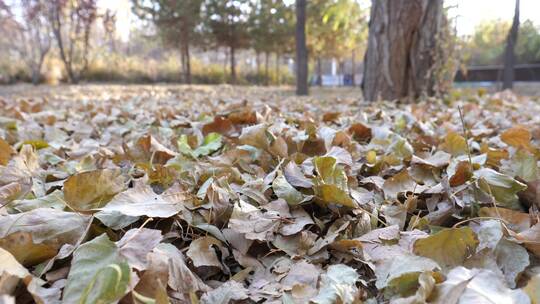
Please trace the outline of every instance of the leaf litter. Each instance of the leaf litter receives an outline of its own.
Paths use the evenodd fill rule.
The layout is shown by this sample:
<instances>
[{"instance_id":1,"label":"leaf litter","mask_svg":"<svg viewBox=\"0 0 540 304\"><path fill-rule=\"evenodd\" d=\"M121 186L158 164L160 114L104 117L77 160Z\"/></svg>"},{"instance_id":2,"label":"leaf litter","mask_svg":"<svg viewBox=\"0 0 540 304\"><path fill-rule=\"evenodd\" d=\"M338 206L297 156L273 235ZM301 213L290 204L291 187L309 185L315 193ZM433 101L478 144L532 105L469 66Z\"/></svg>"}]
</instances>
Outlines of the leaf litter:
<instances>
[{"instance_id":1,"label":"leaf litter","mask_svg":"<svg viewBox=\"0 0 540 304\"><path fill-rule=\"evenodd\" d=\"M109 88L105 90L79 87L27 97L12 95L0 99L0 288L3 301L22 303L476 303L540 303L540 266L539 179L540 136L538 100L505 92L491 95L464 92L416 104L364 103L354 98L319 97L295 98L276 90L224 87Z\"/></svg>"}]
</instances>

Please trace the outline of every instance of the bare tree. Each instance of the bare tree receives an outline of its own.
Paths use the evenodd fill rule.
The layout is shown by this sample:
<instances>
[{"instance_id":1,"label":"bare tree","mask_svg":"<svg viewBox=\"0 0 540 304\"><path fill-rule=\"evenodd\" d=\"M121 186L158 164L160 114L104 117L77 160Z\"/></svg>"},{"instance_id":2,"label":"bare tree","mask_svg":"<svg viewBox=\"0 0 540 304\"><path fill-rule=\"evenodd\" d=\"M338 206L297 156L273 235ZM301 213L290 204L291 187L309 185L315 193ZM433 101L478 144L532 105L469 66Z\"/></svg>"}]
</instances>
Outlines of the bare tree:
<instances>
[{"instance_id":1,"label":"bare tree","mask_svg":"<svg viewBox=\"0 0 540 304\"><path fill-rule=\"evenodd\" d=\"M515 5L514 17L511 28L508 35L507 40L505 51L504 60L503 85L503 89L512 89L513 85L514 77L515 47L518 37L519 28L520 0L516 0Z\"/></svg>"},{"instance_id":2,"label":"bare tree","mask_svg":"<svg viewBox=\"0 0 540 304\"><path fill-rule=\"evenodd\" d=\"M32 80L32 84L38 84L41 76L41 69L46 56L51 48L51 36L45 9L46 3L42 0L19 0L13 2L13 6L20 12L20 22L16 22L9 32L9 46L18 54L21 59L28 67L31 72ZM11 10L4 4L4 9L11 15Z\"/></svg>"},{"instance_id":3,"label":"bare tree","mask_svg":"<svg viewBox=\"0 0 540 304\"><path fill-rule=\"evenodd\" d=\"M108 40L111 52L115 52L116 50L116 24L117 20L116 13L111 11L110 9L107 9L103 15L101 16L102 20L103 27L105 32L106 39Z\"/></svg>"},{"instance_id":4,"label":"bare tree","mask_svg":"<svg viewBox=\"0 0 540 304\"><path fill-rule=\"evenodd\" d=\"M308 55L306 41L306 32L305 28L306 20L306 12L307 0L296 0L296 35L295 33L296 41L296 59L297 63L296 76L296 95L308 95Z\"/></svg>"},{"instance_id":5,"label":"bare tree","mask_svg":"<svg viewBox=\"0 0 540 304\"><path fill-rule=\"evenodd\" d=\"M422 95L433 95L437 87L436 69L444 59L439 57L440 41L439 37L443 23L443 0L378 0L372 2L369 30L368 46L365 58L363 86L364 96L367 100L374 100L378 98L389 100L418 97Z\"/></svg>"},{"instance_id":6,"label":"bare tree","mask_svg":"<svg viewBox=\"0 0 540 304\"><path fill-rule=\"evenodd\" d=\"M70 82L76 84L79 80L81 75L87 70L89 62L90 36L93 24L97 17L97 0L50 0L46 2L49 4L48 16L52 31L58 46L60 57L63 62Z\"/></svg>"}]
</instances>

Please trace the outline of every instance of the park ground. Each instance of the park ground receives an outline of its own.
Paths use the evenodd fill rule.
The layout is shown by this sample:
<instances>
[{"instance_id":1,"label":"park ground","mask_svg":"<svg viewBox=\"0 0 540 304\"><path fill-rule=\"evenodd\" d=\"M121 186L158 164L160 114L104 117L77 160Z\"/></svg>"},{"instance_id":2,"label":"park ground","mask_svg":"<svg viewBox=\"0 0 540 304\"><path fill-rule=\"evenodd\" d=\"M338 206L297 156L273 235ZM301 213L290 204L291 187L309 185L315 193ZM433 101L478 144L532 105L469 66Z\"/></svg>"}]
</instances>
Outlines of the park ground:
<instances>
[{"instance_id":1,"label":"park ground","mask_svg":"<svg viewBox=\"0 0 540 304\"><path fill-rule=\"evenodd\" d=\"M228 303L234 301L278 303L388 303L446 303L446 298L473 298L469 303L495 303L506 296L508 303L528 304L540 297L540 232L539 215L540 104L536 86L518 84L515 93L479 87L455 89L444 96L413 103L363 102L359 88L312 88L310 97L296 97L292 87L273 87L89 84L74 86L0 86L0 255L9 262L16 283L9 292L22 304L45 298L71 303L87 294L117 300L170 298L162 303ZM114 284L93 284L96 279L106 275Z\"/></svg>"}]
</instances>

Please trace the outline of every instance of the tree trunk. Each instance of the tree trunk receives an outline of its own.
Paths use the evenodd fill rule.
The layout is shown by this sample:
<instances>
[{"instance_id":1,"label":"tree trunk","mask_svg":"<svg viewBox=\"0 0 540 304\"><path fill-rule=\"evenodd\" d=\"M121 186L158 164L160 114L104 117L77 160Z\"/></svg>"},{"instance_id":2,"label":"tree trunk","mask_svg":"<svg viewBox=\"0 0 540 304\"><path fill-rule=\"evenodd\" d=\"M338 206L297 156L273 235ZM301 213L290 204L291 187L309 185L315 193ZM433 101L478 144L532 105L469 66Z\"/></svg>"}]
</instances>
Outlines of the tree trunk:
<instances>
[{"instance_id":1,"label":"tree trunk","mask_svg":"<svg viewBox=\"0 0 540 304\"><path fill-rule=\"evenodd\" d=\"M186 61L185 50L183 46L184 45L180 45L180 50L181 68L181 72L180 76L181 81L185 82L186 81L185 77L186 73Z\"/></svg>"},{"instance_id":2,"label":"tree trunk","mask_svg":"<svg viewBox=\"0 0 540 304\"><path fill-rule=\"evenodd\" d=\"M187 84L191 84L192 82L191 68L190 55L190 51L189 44L185 42L184 46L185 66L185 73L184 78L185 76L185 81Z\"/></svg>"},{"instance_id":3,"label":"tree trunk","mask_svg":"<svg viewBox=\"0 0 540 304\"><path fill-rule=\"evenodd\" d=\"M277 51L275 55L276 57L276 64L275 68L276 78L276 84L279 85L280 85L280 56L278 52Z\"/></svg>"},{"instance_id":4,"label":"tree trunk","mask_svg":"<svg viewBox=\"0 0 540 304\"><path fill-rule=\"evenodd\" d=\"M351 59L351 71L352 69L351 78L353 88L355 85L356 87L356 82L355 78L356 72L356 56L355 58L356 53L354 49L352 50Z\"/></svg>"},{"instance_id":5,"label":"tree trunk","mask_svg":"<svg viewBox=\"0 0 540 304\"><path fill-rule=\"evenodd\" d=\"M339 86L343 86L344 85L345 75L345 62L342 60L338 60L338 65L339 71L338 76L339 74L339 80L338 82Z\"/></svg>"},{"instance_id":6,"label":"tree trunk","mask_svg":"<svg viewBox=\"0 0 540 304\"><path fill-rule=\"evenodd\" d=\"M510 31L507 38L507 42L505 50L504 64L503 81L503 89L513 89L514 74L514 70L515 56L514 49L517 41L519 28L520 0L516 0L515 5L515 9L513 21Z\"/></svg>"},{"instance_id":7,"label":"tree trunk","mask_svg":"<svg viewBox=\"0 0 540 304\"><path fill-rule=\"evenodd\" d=\"M317 57L317 68L316 66L317 72L317 78L316 80L317 86L322 86L322 65L321 58L319 57Z\"/></svg>"},{"instance_id":8,"label":"tree trunk","mask_svg":"<svg viewBox=\"0 0 540 304\"><path fill-rule=\"evenodd\" d=\"M66 54L62 37L62 23L60 17L60 12L58 7L54 7L50 21L51 23L52 31L58 45L60 56L66 70L69 82L73 84L78 84L78 79L75 74L72 68L71 58L70 56L69 60Z\"/></svg>"},{"instance_id":9,"label":"tree trunk","mask_svg":"<svg viewBox=\"0 0 540 304\"><path fill-rule=\"evenodd\" d=\"M235 53L235 49L234 45L231 45L230 48L230 60L231 78L231 82L232 84L236 84L236 78L237 80L236 71Z\"/></svg>"},{"instance_id":10,"label":"tree trunk","mask_svg":"<svg viewBox=\"0 0 540 304\"><path fill-rule=\"evenodd\" d=\"M258 51L256 51L255 54L255 63L257 66L257 80L261 74L261 53Z\"/></svg>"},{"instance_id":11,"label":"tree trunk","mask_svg":"<svg viewBox=\"0 0 540 304\"><path fill-rule=\"evenodd\" d=\"M267 50L265 53L265 85L268 86L269 84L269 53Z\"/></svg>"},{"instance_id":12,"label":"tree trunk","mask_svg":"<svg viewBox=\"0 0 540 304\"><path fill-rule=\"evenodd\" d=\"M436 92L438 80L434 75L439 62L443 60L439 52L438 38L442 24L443 12L443 0L378 0L372 2L369 30L368 47L365 57L364 72L364 78L362 84L365 99L371 101L380 98L387 100L404 99L414 99L424 95L433 96Z\"/></svg>"},{"instance_id":13,"label":"tree trunk","mask_svg":"<svg viewBox=\"0 0 540 304\"><path fill-rule=\"evenodd\" d=\"M35 67L33 67L32 70L32 84L34 85L38 85L40 81L40 70Z\"/></svg>"},{"instance_id":14,"label":"tree trunk","mask_svg":"<svg viewBox=\"0 0 540 304\"><path fill-rule=\"evenodd\" d=\"M305 29L306 17L306 12L307 0L296 0L296 31L295 35L296 45L296 61L297 65L296 78L296 95L308 95L308 53L306 43L306 33Z\"/></svg>"}]
</instances>

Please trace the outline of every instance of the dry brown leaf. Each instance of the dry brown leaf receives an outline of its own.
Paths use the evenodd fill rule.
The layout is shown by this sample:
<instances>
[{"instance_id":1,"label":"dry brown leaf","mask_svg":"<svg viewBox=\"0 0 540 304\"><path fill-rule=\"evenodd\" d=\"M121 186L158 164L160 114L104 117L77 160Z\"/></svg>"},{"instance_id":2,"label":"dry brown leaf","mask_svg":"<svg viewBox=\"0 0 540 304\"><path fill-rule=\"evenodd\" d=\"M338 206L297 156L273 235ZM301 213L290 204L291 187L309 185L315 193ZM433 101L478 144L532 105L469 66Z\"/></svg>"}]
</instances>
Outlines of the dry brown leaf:
<instances>
[{"instance_id":1,"label":"dry brown leaf","mask_svg":"<svg viewBox=\"0 0 540 304\"><path fill-rule=\"evenodd\" d=\"M87 211L105 206L113 196L120 192L124 189L124 180L119 169L104 169L102 170L97 170L80 173L70 176L64 183L64 196L66 201L70 208L79 211Z\"/></svg>"}]
</instances>

